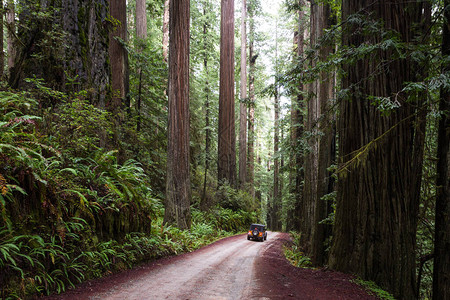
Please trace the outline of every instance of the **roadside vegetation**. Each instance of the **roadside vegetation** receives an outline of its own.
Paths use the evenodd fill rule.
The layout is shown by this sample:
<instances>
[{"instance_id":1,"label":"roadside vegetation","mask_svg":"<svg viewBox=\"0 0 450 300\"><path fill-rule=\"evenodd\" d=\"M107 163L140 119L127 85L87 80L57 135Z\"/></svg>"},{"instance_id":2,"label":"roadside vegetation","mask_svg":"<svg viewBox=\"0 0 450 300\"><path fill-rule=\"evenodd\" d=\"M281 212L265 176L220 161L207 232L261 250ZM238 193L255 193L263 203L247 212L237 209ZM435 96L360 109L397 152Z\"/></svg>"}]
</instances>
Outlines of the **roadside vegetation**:
<instances>
[{"instance_id":1,"label":"roadside vegetation","mask_svg":"<svg viewBox=\"0 0 450 300\"><path fill-rule=\"evenodd\" d=\"M1 91L0 96L0 299L21 299L62 292L82 281L111 274L157 258L193 251L220 238L245 231L248 225L256 219L256 213L240 209L234 210L217 205L205 212L192 207L192 230L182 230L169 226L163 226L163 204L157 192L153 191L148 168L132 158L119 163L117 151L94 147L95 131L100 123L107 134L110 126L104 113L84 102L81 96L64 105L64 100L69 95L57 94L63 103L56 112L39 110L35 93ZM238 195L221 190L231 202L239 203ZM45 94L53 93L48 89Z\"/></svg>"}]
</instances>

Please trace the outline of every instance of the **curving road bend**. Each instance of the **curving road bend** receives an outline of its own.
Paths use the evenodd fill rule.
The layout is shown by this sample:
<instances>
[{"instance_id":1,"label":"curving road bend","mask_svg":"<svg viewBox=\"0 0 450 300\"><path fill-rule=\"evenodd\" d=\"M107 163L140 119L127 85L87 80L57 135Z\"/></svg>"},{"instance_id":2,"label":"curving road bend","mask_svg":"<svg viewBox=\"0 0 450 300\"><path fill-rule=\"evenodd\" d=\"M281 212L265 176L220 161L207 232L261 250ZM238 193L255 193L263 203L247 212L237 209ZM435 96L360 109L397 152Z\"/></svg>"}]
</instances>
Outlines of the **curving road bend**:
<instances>
[{"instance_id":1,"label":"curving road bend","mask_svg":"<svg viewBox=\"0 0 450 300\"><path fill-rule=\"evenodd\" d=\"M249 299L254 289L258 284L253 273L254 271L255 259L263 249L267 249L279 233L273 233L269 232L267 241L261 242L248 241L244 235L228 238L194 252L167 261L152 268L138 277L120 281L111 285L113 287L106 291L94 292L89 295L89 299L216 299Z\"/></svg>"}]
</instances>

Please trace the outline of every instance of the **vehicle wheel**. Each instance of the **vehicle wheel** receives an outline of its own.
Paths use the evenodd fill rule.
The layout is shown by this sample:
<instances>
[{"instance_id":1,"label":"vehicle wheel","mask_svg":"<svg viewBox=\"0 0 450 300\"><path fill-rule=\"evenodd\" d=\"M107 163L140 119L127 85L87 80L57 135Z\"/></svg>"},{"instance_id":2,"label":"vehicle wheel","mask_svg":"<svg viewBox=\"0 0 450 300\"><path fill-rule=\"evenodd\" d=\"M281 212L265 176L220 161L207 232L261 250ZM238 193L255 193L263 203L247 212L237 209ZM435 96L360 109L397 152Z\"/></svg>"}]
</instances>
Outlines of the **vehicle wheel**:
<instances>
[{"instance_id":1,"label":"vehicle wheel","mask_svg":"<svg viewBox=\"0 0 450 300\"><path fill-rule=\"evenodd\" d=\"M251 237L247 236L247 240L250 240L250 238Z\"/></svg>"}]
</instances>

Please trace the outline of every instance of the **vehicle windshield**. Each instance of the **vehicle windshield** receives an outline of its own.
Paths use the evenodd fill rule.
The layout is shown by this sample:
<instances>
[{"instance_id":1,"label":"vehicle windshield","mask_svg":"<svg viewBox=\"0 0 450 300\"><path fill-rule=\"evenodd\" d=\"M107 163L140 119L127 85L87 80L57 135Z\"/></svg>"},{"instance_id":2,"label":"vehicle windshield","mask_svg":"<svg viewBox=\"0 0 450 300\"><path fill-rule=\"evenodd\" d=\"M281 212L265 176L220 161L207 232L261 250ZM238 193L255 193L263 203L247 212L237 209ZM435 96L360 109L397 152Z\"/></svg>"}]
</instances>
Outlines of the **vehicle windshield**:
<instances>
[{"instance_id":1,"label":"vehicle windshield","mask_svg":"<svg viewBox=\"0 0 450 300\"><path fill-rule=\"evenodd\" d=\"M255 230L255 229L259 231L263 231L264 229L264 225L254 224L253 223L250 227L250 230Z\"/></svg>"}]
</instances>

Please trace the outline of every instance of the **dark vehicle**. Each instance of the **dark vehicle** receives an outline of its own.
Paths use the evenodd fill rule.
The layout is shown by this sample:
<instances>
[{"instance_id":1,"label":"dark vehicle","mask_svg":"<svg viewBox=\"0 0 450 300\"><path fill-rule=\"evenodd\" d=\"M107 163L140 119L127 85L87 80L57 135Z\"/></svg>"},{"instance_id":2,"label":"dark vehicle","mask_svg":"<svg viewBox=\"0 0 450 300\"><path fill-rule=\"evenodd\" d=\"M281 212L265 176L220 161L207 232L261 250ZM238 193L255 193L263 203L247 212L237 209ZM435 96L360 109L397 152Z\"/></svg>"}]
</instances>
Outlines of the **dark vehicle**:
<instances>
[{"instance_id":1,"label":"dark vehicle","mask_svg":"<svg viewBox=\"0 0 450 300\"><path fill-rule=\"evenodd\" d=\"M266 230L265 225L257 224L251 224L247 236L247 240L251 240L250 239L254 240L258 240L262 242L267 239L267 234Z\"/></svg>"}]
</instances>

